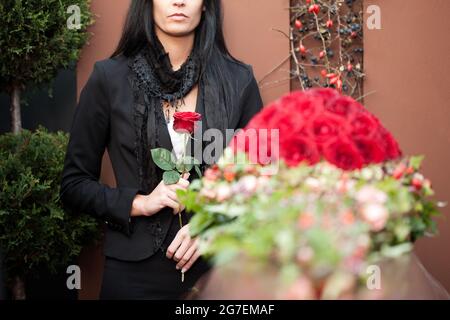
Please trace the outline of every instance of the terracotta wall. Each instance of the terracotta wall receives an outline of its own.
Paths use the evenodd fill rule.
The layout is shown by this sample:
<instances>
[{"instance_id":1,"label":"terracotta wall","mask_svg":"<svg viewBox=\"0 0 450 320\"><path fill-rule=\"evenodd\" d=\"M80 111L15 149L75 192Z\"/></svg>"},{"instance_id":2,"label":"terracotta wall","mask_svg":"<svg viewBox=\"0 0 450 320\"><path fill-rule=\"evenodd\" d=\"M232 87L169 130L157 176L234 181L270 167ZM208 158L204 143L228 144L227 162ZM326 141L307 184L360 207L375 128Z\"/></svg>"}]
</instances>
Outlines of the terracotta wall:
<instances>
[{"instance_id":1,"label":"terracotta wall","mask_svg":"<svg viewBox=\"0 0 450 320\"><path fill-rule=\"evenodd\" d=\"M289 0L224 0L224 20L225 36L231 52L235 57L249 64L253 65L256 78L261 81L261 92L265 103L272 101L290 89L288 80L278 81L285 78L289 68L288 54L289 44L286 38L278 32L272 31L273 27L287 32L289 25ZM119 39L126 12L130 1L92 0L91 9L97 15L95 24L90 29L94 34L89 43L83 50L77 69L77 86L79 94L91 72L95 61L107 58L113 51ZM79 296L82 299L93 299L97 298L100 286L103 261L100 247L91 247L85 249L81 257L80 262L82 273L82 289ZM102 169L102 181L112 186L115 184L113 173L107 153L105 153ZM279 71L271 72L274 66L280 65L284 61Z\"/></svg>"},{"instance_id":2,"label":"terracotta wall","mask_svg":"<svg viewBox=\"0 0 450 320\"><path fill-rule=\"evenodd\" d=\"M365 6L374 4L380 6L382 30L365 30L365 69L367 76L365 87L366 93L376 91L365 99L365 103L369 110L376 114L399 141L405 154L424 154L426 158L424 164L424 173L431 178L437 197L445 201L450 201L450 61L449 57L450 43L448 39L450 31L450 21L448 17L450 10L450 0L365 0ZM416 247L416 251L427 269L450 290L450 207L447 207L439 221L440 235L434 238L420 240Z\"/></svg>"}]
</instances>

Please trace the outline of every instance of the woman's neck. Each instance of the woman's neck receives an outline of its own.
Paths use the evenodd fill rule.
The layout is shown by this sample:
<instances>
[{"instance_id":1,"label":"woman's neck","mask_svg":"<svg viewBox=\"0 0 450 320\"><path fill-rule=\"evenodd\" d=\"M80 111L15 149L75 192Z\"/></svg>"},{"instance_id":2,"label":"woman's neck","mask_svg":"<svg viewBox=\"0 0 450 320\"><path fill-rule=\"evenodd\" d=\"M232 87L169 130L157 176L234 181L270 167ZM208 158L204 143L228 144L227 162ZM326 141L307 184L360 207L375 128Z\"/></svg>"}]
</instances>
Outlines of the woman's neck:
<instances>
[{"instance_id":1,"label":"woman's neck","mask_svg":"<svg viewBox=\"0 0 450 320\"><path fill-rule=\"evenodd\" d=\"M158 28L155 29L156 35L163 46L165 51L169 53L169 58L173 67L173 70L178 70L181 66L187 59L193 48L194 41L195 37L195 32L181 37L177 37L171 36L164 32Z\"/></svg>"}]
</instances>

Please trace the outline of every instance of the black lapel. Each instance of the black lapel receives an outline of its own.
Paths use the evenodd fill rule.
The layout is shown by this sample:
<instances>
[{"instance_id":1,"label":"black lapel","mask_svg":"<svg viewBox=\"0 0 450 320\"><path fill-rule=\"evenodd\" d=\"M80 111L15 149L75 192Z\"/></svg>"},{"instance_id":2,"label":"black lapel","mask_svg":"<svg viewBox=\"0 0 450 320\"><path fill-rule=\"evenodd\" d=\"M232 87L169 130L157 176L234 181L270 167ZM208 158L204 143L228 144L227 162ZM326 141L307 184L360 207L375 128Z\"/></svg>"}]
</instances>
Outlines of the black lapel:
<instances>
[{"instance_id":1,"label":"black lapel","mask_svg":"<svg viewBox=\"0 0 450 320\"><path fill-rule=\"evenodd\" d=\"M173 147L169 132L167 126L165 118L163 113L162 106L160 101L155 101L155 103L149 106L155 106L156 110L152 110L149 112L155 112L156 120L156 130L150 124L147 126L148 134L148 138L152 134L159 134L159 145L158 147L166 149L172 151ZM160 98L152 98L158 100Z\"/></svg>"}]
</instances>

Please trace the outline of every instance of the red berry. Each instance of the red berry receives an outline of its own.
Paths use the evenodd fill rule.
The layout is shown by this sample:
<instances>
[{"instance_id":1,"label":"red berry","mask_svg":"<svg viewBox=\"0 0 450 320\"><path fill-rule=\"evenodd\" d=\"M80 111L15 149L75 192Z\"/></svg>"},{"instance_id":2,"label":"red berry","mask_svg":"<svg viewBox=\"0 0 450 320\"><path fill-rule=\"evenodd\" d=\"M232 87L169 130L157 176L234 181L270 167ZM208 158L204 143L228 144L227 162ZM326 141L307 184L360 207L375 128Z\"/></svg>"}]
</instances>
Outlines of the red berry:
<instances>
[{"instance_id":1,"label":"red berry","mask_svg":"<svg viewBox=\"0 0 450 320\"><path fill-rule=\"evenodd\" d=\"M347 68L347 69L350 73L353 69L353 65L350 63L348 63Z\"/></svg>"},{"instance_id":2,"label":"red berry","mask_svg":"<svg viewBox=\"0 0 450 320\"><path fill-rule=\"evenodd\" d=\"M425 179L424 179L423 175L417 173L413 176L411 184L418 190L422 189L424 182Z\"/></svg>"},{"instance_id":3,"label":"red berry","mask_svg":"<svg viewBox=\"0 0 450 320\"><path fill-rule=\"evenodd\" d=\"M421 180L417 178L413 178L412 181L412 185L418 190L420 190L422 187L422 182L423 184L422 180Z\"/></svg>"},{"instance_id":4,"label":"red berry","mask_svg":"<svg viewBox=\"0 0 450 320\"><path fill-rule=\"evenodd\" d=\"M301 21L297 19L295 21L295 26L297 29L301 29L302 27L303 26Z\"/></svg>"},{"instance_id":5,"label":"red berry","mask_svg":"<svg viewBox=\"0 0 450 320\"><path fill-rule=\"evenodd\" d=\"M322 50L319 55L319 56L321 59L324 58L325 54L324 50L323 52Z\"/></svg>"},{"instance_id":6,"label":"red berry","mask_svg":"<svg viewBox=\"0 0 450 320\"><path fill-rule=\"evenodd\" d=\"M394 170L393 175L392 175L394 179L400 179L403 175L405 173L406 167L403 163L400 163Z\"/></svg>"},{"instance_id":7,"label":"red berry","mask_svg":"<svg viewBox=\"0 0 450 320\"><path fill-rule=\"evenodd\" d=\"M308 12L311 13L313 13L318 14L320 11L320 6L316 4L313 5L312 5L308 8Z\"/></svg>"},{"instance_id":8,"label":"red berry","mask_svg":"<svg viewBox=\"0 0 450 320\"><path fill-rule=\"evenodd\" d=\"M299 48L299 49L302 54L306 53L306 49L302 43Z\"/></svg>"},{"instance_id":9,"label":"red berry","mask_svg":"<svg viewBox=\"0 0 450 320\"><path fill-rule=\"evenodd\" d=\"M327 28L332 28L333 24L333 21L332 20L328 20L326 23Z\"/></svg>"},{"instance_id":10,"label":"red berry","mask_svg":"<svg viewBox=\"0 0 450 320\"><path fill-rule=\"evenodd\" d=\"M328 76L327 75L327 70L323 69L321 72L321 75L324 77Z\"/></svg>"},{"instance_id":11,"label":"red berry","mask_svg":"<svg viewBox=\"0 0 450 320\"><path fill-rule=\"evenodd\" d=\"M330 80L330 84L332 85L337 83L339 79L339 76L337 76L335 77Z\"/></svg>"},{"instance_id":12,"label":"red berry","mask_svg":"<svg viewBox=\"0 0 450 320\"><path fill-rule=\"evenodd\" d=\"M351 36L352 38L356 38L357 34L354 30L352 33L351 31Z\"/></svg>"},{"instance_id":13,"label":"red berry","mask_svg":"<svg viewBox=\"0 0 450 320\"><path fill-rule=\"evenodd\" d=\"M415 173L414 172L414 168L410 166L406 169L406 173L409 174Z\"/></svg>"}]
</instances>

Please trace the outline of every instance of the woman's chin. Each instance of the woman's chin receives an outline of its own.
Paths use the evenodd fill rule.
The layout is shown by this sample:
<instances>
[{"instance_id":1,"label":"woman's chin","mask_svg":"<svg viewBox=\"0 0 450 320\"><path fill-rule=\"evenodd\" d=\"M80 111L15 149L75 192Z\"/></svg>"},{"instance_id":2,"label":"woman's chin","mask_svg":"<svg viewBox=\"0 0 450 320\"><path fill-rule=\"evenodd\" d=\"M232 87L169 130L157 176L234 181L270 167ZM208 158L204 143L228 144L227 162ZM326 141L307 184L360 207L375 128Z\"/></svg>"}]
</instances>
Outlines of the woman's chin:
<instances>
[{"instance_id":1,"label":"woman's chin","mask_svg":"<svg viewBox=\"0 0 450 320\"><path fill-rule=\"evenodd\" d=\"M174 37L182 37L190 35L194 30L188 29L187 29L184 27L175 27L167 29L166 34L167 34Z\"/></svg>"}]
</instances>

